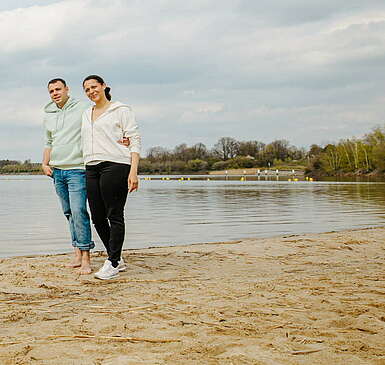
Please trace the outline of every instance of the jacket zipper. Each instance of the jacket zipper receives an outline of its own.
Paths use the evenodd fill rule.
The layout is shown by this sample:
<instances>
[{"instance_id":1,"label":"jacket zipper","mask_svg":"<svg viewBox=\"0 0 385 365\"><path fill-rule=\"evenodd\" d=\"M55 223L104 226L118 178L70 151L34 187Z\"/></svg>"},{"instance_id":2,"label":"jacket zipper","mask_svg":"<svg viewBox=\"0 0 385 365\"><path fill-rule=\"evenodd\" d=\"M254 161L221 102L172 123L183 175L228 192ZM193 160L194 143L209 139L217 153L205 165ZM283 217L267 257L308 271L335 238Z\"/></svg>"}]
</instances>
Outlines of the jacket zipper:
<instances>
[{"instance_id":1,"label":"jacket zipper","mask_svg":"<svg viewBox=\"0 0 385 365\"><path fill-rule=\"evenodd\" d=\"M91 116L91 126L92 130L91 137L91 154L93 157L94 153L94 146L93 142L94 136L94 127L92 119L92 113Z\"/></svg>"}]
</instances>

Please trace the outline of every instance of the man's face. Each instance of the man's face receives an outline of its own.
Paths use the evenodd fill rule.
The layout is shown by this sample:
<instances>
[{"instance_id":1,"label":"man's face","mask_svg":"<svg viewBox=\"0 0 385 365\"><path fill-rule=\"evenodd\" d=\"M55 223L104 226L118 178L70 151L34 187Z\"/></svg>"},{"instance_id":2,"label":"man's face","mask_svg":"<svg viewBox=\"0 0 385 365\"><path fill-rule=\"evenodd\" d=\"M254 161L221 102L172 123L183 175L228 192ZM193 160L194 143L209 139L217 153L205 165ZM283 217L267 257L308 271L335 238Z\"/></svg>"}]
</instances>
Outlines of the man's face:
<instances>
[{"instance_id":1,"label":"man's face","mask_svg":"<svg viewBox=\"0 0 385 365\"><path fill-rule=\"evenodd\" d=\"M60 80L56 82L48 85L48 91L53 102L54 102L60 107L64 106L64 105L68 99L68 94L69 90L67 86L64 85Z\"/></svg>"}]
</instances>

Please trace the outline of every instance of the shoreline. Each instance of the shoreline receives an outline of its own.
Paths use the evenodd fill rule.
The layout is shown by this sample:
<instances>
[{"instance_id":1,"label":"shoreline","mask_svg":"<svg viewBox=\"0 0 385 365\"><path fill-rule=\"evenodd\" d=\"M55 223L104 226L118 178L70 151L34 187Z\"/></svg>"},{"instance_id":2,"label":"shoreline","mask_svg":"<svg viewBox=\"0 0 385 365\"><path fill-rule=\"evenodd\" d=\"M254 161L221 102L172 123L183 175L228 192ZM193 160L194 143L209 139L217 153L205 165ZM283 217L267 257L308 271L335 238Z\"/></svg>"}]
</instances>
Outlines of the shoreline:
<instances>
[{"instance_id":1,"label":"shoreline","mask_svg":"<svg viewBox=\"0 0 385 365\"><path fill-rule=\"evenodd\" d=\"M280 234L272 236L260 237L245 237L237 238L227 241L215 241L197 242L172 245L158 245L160 246L152 245L147 247L133 248L123 248L122 254L129 254L134 251L142 251L154 249L180 248L184 248L192 246L209 245L235 244L247 241L254 240L256 241L261 240L296 237L298 236L315 235L348 232L362 231L376 229L385 229L385 224L380 226L370 226L358 228L354 228L319 232L309 232ZM70 256L73 252L69 249L67 252L47 253L26 254L7 256L0 256L0 265L3 260L18 258L33 258L59 256ZM103 256L105 253L104 249L99 250L92 250L91 256Z\"/></svg>"},{"instance_id":2,"label":"shoreline","mask_svg":"<svg viewBox=\"0 0 385 365\"><path fill-rule=\"evenodd\" d=\"M18 364L156 364L233 364L288 365L316 364L385 365L385 226L344 231L243 239L235 241L125 250L123 256L129 268L117 278L110 281L100 281L89 275L80 276L72 269L62 267L70 260L70 254L16 256L0 259L1 267L0 299L2 327L0 335L0 363L5 365ZM95 272L106 257L100 252L93 254L92 266Z\"/></svg>"},{"instance_id":3,"label":"shoreline","mask_svg":"<svg viewBox=\"0 0 385 365\"><path fill-rule=\"evenodd\" d=\"M215 245L236 244L245 241L256 240L254 241L281 238L285 238L308 235L326 234L330 233L349 232L361 231L380 228L385 228L385 224L380 226L371 226L359 228L353 228L321 232L308 232L279 234L273 236L259 237L243 237L237 238L227 241L215 241L197 242L169 245L158 245L160 246L152 245L145 247L127 248L123 248L122 254L129 254L133 251L140 251L144 250L168 248L197 246L204 245ZM25 254L6 256L0 256L0 265L3 259L4 260L15 258L33 258L57 256L70 256L73 250L69 249L68 251L64 252ZM104 249L99 250L91 250L91 257L96 256L103 256L105 253Z\"/></svg>"},{"instance_id":4,"label":"shoreline","mask_svg":"<svg viewBox=\"0 0 385 365\"><path fill-rule=\"evenodd\" d=\"M136 248L123 248L122 254L124 255L134 251L142 251L154 249L161 249L184 248L192 246L209 245L237 244L246 241L254 240L252 241L282 238L290 238L299 236L316 235L338 233L344 233L377 229L385 229L385 224L380 226L370 226L366 227L335 230L323 232L315 232L289 233L284 235L280 234L264 237L242 237L238 239L234 239L227 241L212 241L188 243L175 245L168 245L152 246ZM59 256L71 256L72 250L67 252L50 253L46 254L40 253L25 255L17 255L0 257L0 265L3 260L19 258L33 258ZM104 249L100 250L92 250L92 257L96 256L97 257L106 255Z\"/></svg>"}]
</instances>

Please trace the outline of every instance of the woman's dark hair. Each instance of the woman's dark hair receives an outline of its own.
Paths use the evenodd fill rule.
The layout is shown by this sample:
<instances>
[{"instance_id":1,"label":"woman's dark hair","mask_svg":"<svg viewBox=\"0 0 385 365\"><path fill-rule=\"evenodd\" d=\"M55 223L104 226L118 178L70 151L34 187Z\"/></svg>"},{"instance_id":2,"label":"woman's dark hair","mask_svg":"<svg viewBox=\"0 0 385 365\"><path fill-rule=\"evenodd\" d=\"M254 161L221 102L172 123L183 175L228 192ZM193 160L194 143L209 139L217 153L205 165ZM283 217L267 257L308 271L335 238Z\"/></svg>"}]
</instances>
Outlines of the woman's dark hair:
<instances>
[{"instance_id":1,"label":"woman's dark hair","mask_svg":"<svg viewBox=\"0 0 385 365\"><path fill-rule=\"evenodd\" d=\"M86 77L83 82L83 86L84 88L84 83L89 80L95 80L99 83L101 84L105 84L104 79L97 75L90 75ZM105 95L107 99L108 100L110 101L111 100L111 96L110 92L111 88L110 87L106 87L105 90Z\"/></svg>"}]
</instances>

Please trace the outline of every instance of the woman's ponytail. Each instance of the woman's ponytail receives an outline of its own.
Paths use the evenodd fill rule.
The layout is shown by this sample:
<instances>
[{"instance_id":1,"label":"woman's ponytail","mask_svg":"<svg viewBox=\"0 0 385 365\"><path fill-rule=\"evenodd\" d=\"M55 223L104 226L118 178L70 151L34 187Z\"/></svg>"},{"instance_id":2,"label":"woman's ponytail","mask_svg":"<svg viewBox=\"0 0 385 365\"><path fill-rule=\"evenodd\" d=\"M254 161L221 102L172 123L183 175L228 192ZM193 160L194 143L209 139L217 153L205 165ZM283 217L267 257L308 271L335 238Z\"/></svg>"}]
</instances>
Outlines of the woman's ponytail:
<instances>
[{"instance_id":1,"label":"woman's ponytail","mask_svg":"<svg viewBox=\"0 0 385 365\"><path fill-rule=\"evenodd\" d=\"M110 87L106 87L105 90L105 95L107 99L108 100L110 101L111 100L111 96L110 92L111 88Z\"/></svg>"}]
</instances>

